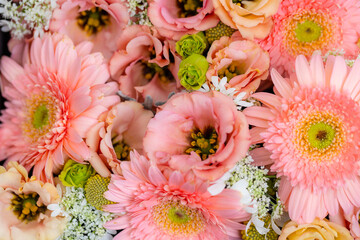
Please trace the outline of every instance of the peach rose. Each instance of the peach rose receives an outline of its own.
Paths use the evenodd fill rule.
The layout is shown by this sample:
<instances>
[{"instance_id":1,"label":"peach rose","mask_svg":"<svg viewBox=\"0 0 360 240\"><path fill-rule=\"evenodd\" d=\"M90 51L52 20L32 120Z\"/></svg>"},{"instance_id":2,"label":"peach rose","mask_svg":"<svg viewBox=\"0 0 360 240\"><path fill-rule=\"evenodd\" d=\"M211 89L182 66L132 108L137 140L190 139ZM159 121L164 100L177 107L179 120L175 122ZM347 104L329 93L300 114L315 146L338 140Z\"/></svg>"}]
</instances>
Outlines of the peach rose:
<instances>
[{"instance_id":1,"label":"peach rose","mask_svg":"<svg viewBox=\"0 0 360 240\"><path fill-rule=\"evenodd\" d=\"M235 29L238 29L243 37L251 40L255 38L262 39L266 37L269 33L272 27L272 23L271 16L275 14L280 4L281 0L264 0L252 1L230 0L213 0L215 12L223 23Z\"/></svg>"},{"instance_id":2,"label":"peach rose","mask_svg":"<svg viewBox=\"0 0 360 240\"><path fill-rule=\"evenodd\" d=\"M218 40L214 41L207 55L207 59L210 65L206 75L210 85L212 76L217 76L221 78L227 77L228 82L226 87L230 88L234 88L239 92L246 92L247 96L253 92L259 87L261 80L267 79L270 62L269 54L265 51L255 42L248 40L242 40L236 32L231 38L225 36Z\"/></svg>"},{"instance_id":3,"label":"peach rose","mask_svg":"<svg viewBox=\"0 0 360 240\"><path fill-rule=\"evenodd\" d=\"M181 86L177 74L181 59L175 52L175 42L171 41L161 41L157 36L156 31L151 31L149 27L145 26L134 25L125 29L117 43L117 50L110 61L110 70L112 78L119 82L119 87L123 94L136 99L141 102L148 96L151 96L155 102L159 102L166 101L170 92L177 92L181 90Z\"/></svg>"},{"instance_id":4,"label":"peach rose","mask_svg":"<svg viewBox=\"0 0 360 240\"><path fill-rule=\"evenodd\" d=\"M166 166L185 172L191 169L199 177L213 181L218 179L226 172L234 166L236 162L243 158L247 153L250 143L249 129L244 115L236 109L232 99L218 92L193 92L191 93L181 93L174 96L167 102L149 123L144 140L144 149L150 160L155 162L159 165Z\"/></svg>"},{"instance_id":5,"label":"peach rose","mask_svg":"<svg viewBox=\"0 0 360 240\"><path fill-rule=\"evenodd\" d=\"M112 173L121 175L121 161L129 161L129 153L131 150L135 150L140 153L143 153L143 139L146 129L148 123L153 116L152 112L144 109L140 103L133 101L126 101L115 105L107 114L102 121L97 124L88 132L86 141L92 151L92 155L90 161L93 166L98 173L105 177L111 176L109 170L110 168Z\"/></svg>"},{"instance_id":6,"label":"peach rose","mask_svg":"<svg viewBox=\"0 0 360 240\"><path fill-rule=\"evenodd\" d=\"M216 26L219 20L215 14L212 0L198 0L194 1L186 0L154 0L149 3L148 14L150 20L162 36L171 39L178 40L185 34L192 34L209 29Z\"/></svg>"},{"instance_id":7,"label":"peach rose","mask_svg":"<svg viewBox=\"0 0 360 240\"><path fill-rule=\"evenodd\" d=\"M304 224L300 225L292 221L288 223L283 227L281 235L279 236L279 240L305 240L309 239L328 240L354 240L351 236L349 231L344 227L338 224L324 220L315 219L311 224Z\"/></svg>"},{"instance_id":8,"label":"peach rose","mask_svg":"<svg viewBox=\"0 0 360 240\"><path fill-rule=\"evenodd\" d=\"M48 240L55 239L60 236L65 228L66 222L65 218L61 217L51 217L51 211L46 209L49 204L58 203L60 199L59 195L55 186L49 183L44 183L35 179L35 177L29 178L27 172L24 167L15 162L9 162L6 168L0 166L0 239L15 240L23 239L30 240Z\"/></svg>"}]
</instances>

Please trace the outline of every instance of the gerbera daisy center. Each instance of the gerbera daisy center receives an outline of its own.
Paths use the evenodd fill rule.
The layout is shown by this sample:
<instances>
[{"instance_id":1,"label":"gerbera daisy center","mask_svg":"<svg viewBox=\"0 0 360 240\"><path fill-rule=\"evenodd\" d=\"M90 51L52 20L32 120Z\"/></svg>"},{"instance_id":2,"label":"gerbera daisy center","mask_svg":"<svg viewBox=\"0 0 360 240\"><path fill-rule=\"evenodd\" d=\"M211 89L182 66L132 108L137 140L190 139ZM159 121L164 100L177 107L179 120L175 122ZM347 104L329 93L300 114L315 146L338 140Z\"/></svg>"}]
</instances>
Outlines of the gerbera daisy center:
<instances>
[{"instance_id":1,"label":"gerbera daisy center","mask_svg":"<svg viewBox=\"0 0 360 240\"><path fill-rule=\"evenodd\" d=\"M205 226L205 222L204 218L198 209L194 209L180 203L176 201L166 201L154 206L151 211L154 223L167 234L176 237L188 237L196 235L203 231Z\"/></svg>"},{"instance_id":2,"label":"gerbera daisy center","mask_svg":"<svg viewBox=\"0 0 360 240\"><path fill-rule=\"evenodd\" d=\"M80 14L77 18L77 22L78 26L82 29L90 36L99 32L105 27L109 25L110 23L110 15L104 10L98 7L94 7L89 10L84 11L80 12Z\"/></svg>"},{"instance_id":3,"label":"gerbera daisy center","mask_svg":"<svg viewBox=\"0 0 360 240\"><path fill-rule=\"evenodd\" d=\"M190 134L189 138L190 142L190 147L185 150L186 155L187 154L191 154L189 153L194 152L196 153L200 156L202 160L204 160L208 158L208 156L215 154L219 146L218 143L218 135L216 131L213 127L207 127L209 128L205 128L205 130L201 131L201 130L197 128L193 130Z\"/></svg>"},{"instance_id":4,"label":"gerbera daisy center","mask_svg":"<svg viewBox=\"0 0 360 240\"><path fill-rule=\"evenodd\" d=\"M322 122L321 122L311 125L308 131L308 140L311 146L316 147L314 148L322 149L327 147L332 144L336 134L336 128L329 124Z\"/></svg>"},{"instance_id":5,"label":"gerbera daisy center","mask_svg":"<svg viewBox=\"0 0 360 240\"><path fill-rule=\"evenodd\" d=\"M184 18L194 16L198 14L198 10L199 10L202 8L203 4L203 0L177 0L177 5L179 9L178 16L180 18Z\"/></svg>"},{"instance_id":6,"label":"gerbera daisy center","mask_svg":"<svg viewBox=\"0 0 360 240\"><path fill-rule=\"evenodd\" d=\"M24 107L25 111L25 117L24 121L22 125L22 129L25 135L32 141L36 141L50 130L52 126L56 120L57 111L58 111L57 105L57 101L54 97L44 94L36 94L27 99Z\"/></svg>"},{"instance_id":7,"label":"gerbera daisy center","mask_svg":"<svg viewBox=\"0 0 360 240\"><path fill-rule=\"evenodd\" d=\"M11 205L13 212L17 217L19 220L24 221L27 223L31 221L36 220L40 213L45 213L47 207L42 204L38 203L39 196L37 193L25 194L17 194L13 193L14 195L13 199L11 201Z\"/></svg>"},{"instance_id":8,"label":"gerbera daisy center","mask_svg":"<svg viewBox=\"0 0 360 240\"><path fill-rule=\"evenodd\" d=\"M85 186L85 195L87 202L96 208L96 209L101 210L102 210L102 206L115 203L106 199L103 195L108 189L108 186L110 182L110 178L106 178L102 177L98 174L96 174L88 179Z\"/></svg>"},{"instance_id":9,"label":"gerbera daisy center","mask_svg":"<svg viewBox=\"0 0 360 240\"><path fill-rule=\"evenodd\" d=\"M330 15L321 11L313 11L301 10L294 14L284 21L283 35L284 46L290 55L295 56L302 54L310 57L315 50L321 50L326 51L332 47L330 46L336 45L340 37L339 26L335 24L336 22Z\"/></svg>"}]
</instances>

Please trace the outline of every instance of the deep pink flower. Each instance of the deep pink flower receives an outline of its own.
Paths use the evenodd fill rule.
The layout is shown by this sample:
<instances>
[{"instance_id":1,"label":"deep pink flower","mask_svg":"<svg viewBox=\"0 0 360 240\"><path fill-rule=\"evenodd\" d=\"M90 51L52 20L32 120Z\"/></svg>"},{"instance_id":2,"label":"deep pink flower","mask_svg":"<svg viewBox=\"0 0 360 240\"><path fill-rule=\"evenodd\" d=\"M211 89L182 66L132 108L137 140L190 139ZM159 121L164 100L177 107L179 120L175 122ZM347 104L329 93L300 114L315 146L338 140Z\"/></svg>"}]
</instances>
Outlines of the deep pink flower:
<instances>
[{"instance_id":1,"label":"deep pink flower","mask_svg":"<svg viewBox=\"0 0 360 240\"><path fill-rule=\"evenodd\" d=\"M105 224L107 229L125 229L116 236L114 240L126 239L143 240L166 240L170 239L187 240L198 240L202 239L215 240L240 239L240 231L246 227L238 222L249 220L250 216L245 210L241 202L242 196L240 192L232 189L224 189L220 194L213 196L207 191L208 183L197 178L191 173L182 173L178 171L168 170L162 173L157 166L152 164L144 157L132 152L131 157L131 162L124 162L121 166L124 177L113 175L109 187L109 191L105 192L105 197L116 204L103 207L108 211L123 215Z\"/></svg>"},{"instance_id":2,"label":"deep pink flower","mask_svg":"<svg viewBox=\"0 0 360 240\"><path fill-rule=\"evenodd\" d=\"M305 57L301 55L296 60L295 66L297 79L290 80L282 78L276 70L272 70L272 79L274 83L276 95L268 93L256 93L252 96L263 102L266 106L260 107L251 107L244 110L250 125L257 126L251 129L253 143L265 142L264 146L269 152L270 161L262 163L266 165L272 163L271 170L277 172L277 176L281 178L279 193L281 199L286 205L291 219L300 223L310 223L317 217L322 219L328 215L336 215L342 208L346 215L352 211L353 207L360 207L360 179L359 175L360 165L360 137L359 133L360 127L360 108L359 104L360 94L360 60L356 61L351 71L342 57L329 56L324 69L321 55L313 55L309 65ZM258 152L262 154L265 158L264 150Z\"/></svg>"},{"instance_id":3,"label":"deep pink flower","mask_svg":"<svg viewBox=\"0 0 360 240\"><path fill-rule=\"evenodd\" d=\"M250 145L249 131L247 123L244 116L241 112L237 111L232 99L218 92L209 92L207 93L197 92L185 93L176 95L168 101L148 124L148 128L144 140L144 149L150 159L160 165L164 165L185 172L192 169L196 175L202 178L210 180L215 180L219 178L226 172L234 166L236 162L243 158L246 154Z\"/></svg>"},{"instance_id":4,"label":"deep pink flower","mask_svg":"<svg viewBox=\"0 0 360 240\"><path fill-rule=\"evenodd\" d=\"M106 59L110 58L116 49L116 41L113 39L117 39L128 22L129 18L127 9L122 0L63 0L59 2L59 7L54 12L50 24L50 31L61 33L68 35L76 45L84 40L94 42L94 52L102 52Z\"/></svg>"},{"instance_id":5,"label":"deep pink flower","mask_svg":"<svg viewBox=\"0 0 360 240\"><path fill-rule=\"evenodd\" d=\"M105 84L109 77L108 69L103 57L100 53L89 54L92 44L88 42L84 42L75 47L71 40L61 35L46 35L41 39L37 38L32 42L29 53L29 62L22 66L6 56L1 59L1 67L3 94L9 101L5 103L6 109L2 111L0 130L0 159L8 159L8 161L17 161L29 171L34 165L34 175L43 181L52 181L52 173L58 171L63 164L66 156L78 161L89 158L90 153L85 143L82 139L91 126L97 123L99 115L107 110L112 105L118 102L119 98L113 94L117 87L115 83Z\"/></svg>"},{"instance_id":6,"label":"deep pink flower","mask_svg":"<svg viewBox=\"0 0 360 240\"><path fill-rule=\"evenodd\" d=\"M272 67L276 68L280 74L287 72L290 74L294 73L294 64L296 56L300 55L304 55L309 59L315 50L319 50L324 54L329 51L338 50L344 50L346 58L356 58L359 53L358 43L360 34L360 26L359 22L360 16L360 2L357 0L345 0L341 1L331 0L283 0L280 5L278 12L273 16L274 26L268 37L259 43L265 50L269 51Z\"/></svg>"},{"instance_id":7,"label":"deep pink flower","mask_svg":"<svg viewBox=\"0 0 360 240\"><path fill-rule=\"evenodd\" d=\"M201 0L190 1L186 0L182 1L176 0L154 0L150 2L148 10L149 19L159 32L163 36L170 39L178 40L185 34L191 34L209 29L216 26L219 20L215 14L212 0L207 0L199 1Z\"/></svg>"},{"instance_id":8,"label":"deep pink flower","mask_svg":"<svg viewBox=\"0 0 360 240\"><path fill-rule=\"evenodd\" d=\"M119 82L119 89L126 95L136 99L142 102L147 96L151 96L155 102L159 102L166 101L170 92L177 92L181 90L181 86L177 74L181 59L175 52L175 42L166 40L162 42L157 36L156 32L151 33L150 27L135 25L125 29L118 41L117 45L118 47L110 62L110 70L112 78Z\"/></svg>"}]
</instances>

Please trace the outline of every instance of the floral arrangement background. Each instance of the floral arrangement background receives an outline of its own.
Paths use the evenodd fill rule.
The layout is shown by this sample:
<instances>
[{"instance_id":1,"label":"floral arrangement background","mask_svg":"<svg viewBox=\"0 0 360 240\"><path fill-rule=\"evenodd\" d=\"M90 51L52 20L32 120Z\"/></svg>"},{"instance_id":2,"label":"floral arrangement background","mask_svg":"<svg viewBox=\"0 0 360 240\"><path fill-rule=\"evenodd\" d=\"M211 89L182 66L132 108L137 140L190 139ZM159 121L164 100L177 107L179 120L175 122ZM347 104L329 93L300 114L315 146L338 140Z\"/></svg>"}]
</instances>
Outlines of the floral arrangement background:
<instances>
[{"instance_id":1,"label":"floral arrangement background","mask_svg":"<svg viewBox=\"0 0 360 240\"><path fill-rule=\"evenodd\" d=\"M360 83L360 2L355 0L40 0L0 0L1 32L0 86L1 90L0 147L0 239L48 240L53 239L142 239L150 240L211 239L276 240L314 239L335 240L360 239L360 157L359 153Z\"/></svg>"}]
</instances>

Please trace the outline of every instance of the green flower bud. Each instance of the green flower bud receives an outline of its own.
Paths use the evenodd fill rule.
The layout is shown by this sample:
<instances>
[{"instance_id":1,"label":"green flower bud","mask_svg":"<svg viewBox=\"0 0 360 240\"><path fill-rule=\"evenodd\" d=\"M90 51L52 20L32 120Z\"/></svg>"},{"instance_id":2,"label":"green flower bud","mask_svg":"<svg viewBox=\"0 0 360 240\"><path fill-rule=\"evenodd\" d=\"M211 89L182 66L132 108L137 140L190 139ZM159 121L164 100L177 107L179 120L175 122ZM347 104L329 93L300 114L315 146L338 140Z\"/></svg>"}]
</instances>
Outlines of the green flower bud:
<instances>
[{"instance_id":1,"label":"green flower bud","mask_svg":"<svg viewBox=\"0 0 360 240\"><path fill-rule=\"evenodd\" d=\"M199 33L191 35L185 34L176 44L176 49L177 53L181 55L184 58L186 58L193 54L202 54L207 47L208 43L203 32L199 32Z\"/></svg>"},{"instance_id":2,"label":"green flower bud","mask_svg":"<svg viewBox=\"0 0 360 240\"><path fill-rule=\"evenodd\" d=\"M209 65L205 57L199 54L194 54L181 61L178 74L180 81L181 85L185 87L186 89L191 90L196 90L198 89L205 83L206 79L206 73L208 69Z\"/></svg>"},{"instance_id":3,"label":"green flower bud","mask_svg":"<svg viewBox=\"0 0 360 240\"><path fill-rule=\"evenodd\" d=\"M58 176L64 186L70 187L74 186L75 187L81 187L83 188L87 180L92 176L96 174L96 172L94 168L89 164L82 164L78 163L73 160L69 159L64 166L64 167L59 176Z\"/></svg>"}]
</instances>

